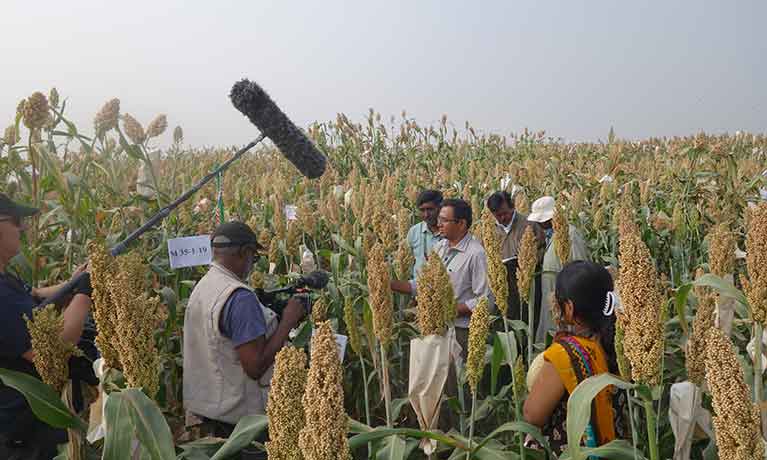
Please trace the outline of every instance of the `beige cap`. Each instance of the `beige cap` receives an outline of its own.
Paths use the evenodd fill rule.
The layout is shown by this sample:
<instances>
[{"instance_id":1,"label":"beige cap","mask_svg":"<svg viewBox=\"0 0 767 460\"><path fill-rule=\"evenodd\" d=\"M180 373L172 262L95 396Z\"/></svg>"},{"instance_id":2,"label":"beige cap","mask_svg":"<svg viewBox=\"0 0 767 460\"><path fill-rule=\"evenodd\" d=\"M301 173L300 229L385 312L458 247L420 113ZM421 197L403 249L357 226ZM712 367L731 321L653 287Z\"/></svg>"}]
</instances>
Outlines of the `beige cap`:
<instances>
[{"instance_id":1,"label":"beige cap","mask_svg":"<svg viewBox=\"0 0 767 460\"><path fill-rule=\"evenodd\" d=\"M549 196L544 196L533 202L530 215L528 217L528 221L541 223L552 219L555 211L555 201L553 197Z\"/></svg>"}]
</instances>

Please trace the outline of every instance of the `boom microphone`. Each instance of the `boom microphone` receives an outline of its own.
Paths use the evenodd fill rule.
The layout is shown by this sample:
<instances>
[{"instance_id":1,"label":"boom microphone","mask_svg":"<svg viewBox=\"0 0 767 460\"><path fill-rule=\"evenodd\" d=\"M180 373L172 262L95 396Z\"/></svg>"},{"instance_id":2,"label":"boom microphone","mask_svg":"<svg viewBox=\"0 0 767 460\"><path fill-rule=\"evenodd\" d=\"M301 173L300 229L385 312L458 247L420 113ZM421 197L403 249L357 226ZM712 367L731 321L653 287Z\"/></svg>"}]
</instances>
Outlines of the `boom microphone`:
<instances>
[{"instance_id":1,"label":"boom microphone","mask_svg":"<svg viewBox=\"0 0 767 460\"><path fill-rule=\"evenodd\" d=\"M234 106L242 113L264 134L270 138L284 156L305 176L309 178L318 178L325 172L326 158L315 146L311 141L279 108L259 85L246 79L244 79L234 84L230 94L230 98Z\"/></svg>"}]
</instances>

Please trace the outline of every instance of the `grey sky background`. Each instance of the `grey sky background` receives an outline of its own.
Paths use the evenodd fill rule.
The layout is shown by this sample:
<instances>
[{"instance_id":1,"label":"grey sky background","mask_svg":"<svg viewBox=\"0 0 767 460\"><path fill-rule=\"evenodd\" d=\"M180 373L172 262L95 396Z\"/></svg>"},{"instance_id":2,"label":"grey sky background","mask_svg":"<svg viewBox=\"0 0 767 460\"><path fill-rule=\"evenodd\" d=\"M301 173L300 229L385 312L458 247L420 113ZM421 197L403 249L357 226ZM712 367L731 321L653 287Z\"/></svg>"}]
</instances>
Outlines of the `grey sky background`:
<instances>
[{"instance_id":1,"label":"grey sky background","mask_svg":"<svg viewBox=\"0 0 767 460\"><path fill-rule=\"evenodd\" d=\"M162 141L166 144L175 125L182 125L187 143L194 146L246 144L258 131L229 103L228 92L235 81L245 76L259 82L298 126L334 119L341 112L360 122L370 108L397 118L403 109L421 124L435 123L443 113L461 130L467 120L478 130L506 135L527 128L570 140L604 140L611 125L620 137L637 138L705 132L767 131L767 2L761 0L727 1L426 1L351 2L141 0L121 1L2 0L0 11L0 128L11 122L18 100L37 90L46 92L54 85L69 102L68 114L86 134L92 132L92 117L109 98L120 97L122 112L134 115L145 125L158 113L167 113L170 126Z\"/></svg>"}]
</instances>

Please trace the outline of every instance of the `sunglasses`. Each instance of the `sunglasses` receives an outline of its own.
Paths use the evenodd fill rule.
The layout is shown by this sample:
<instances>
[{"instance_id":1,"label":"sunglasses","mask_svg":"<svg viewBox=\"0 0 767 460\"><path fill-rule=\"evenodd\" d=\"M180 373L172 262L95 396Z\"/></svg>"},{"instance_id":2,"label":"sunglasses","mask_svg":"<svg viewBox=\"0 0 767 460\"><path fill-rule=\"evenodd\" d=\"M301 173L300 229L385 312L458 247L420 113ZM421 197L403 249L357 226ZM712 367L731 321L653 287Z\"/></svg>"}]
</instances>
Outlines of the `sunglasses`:
<instances>
[{"instance_id":1,"label":"sunglasses","mask_svg":"<svg viewBox=\"0 0 767 460\"><path fill-rule=\"evenodd\" d=\"M17 227L22 227L22 217L16 216L12 216L10 217L2 218L1 217L0 222L4 222L7 221L11 222Z\"/></svg>"}]
</instances>

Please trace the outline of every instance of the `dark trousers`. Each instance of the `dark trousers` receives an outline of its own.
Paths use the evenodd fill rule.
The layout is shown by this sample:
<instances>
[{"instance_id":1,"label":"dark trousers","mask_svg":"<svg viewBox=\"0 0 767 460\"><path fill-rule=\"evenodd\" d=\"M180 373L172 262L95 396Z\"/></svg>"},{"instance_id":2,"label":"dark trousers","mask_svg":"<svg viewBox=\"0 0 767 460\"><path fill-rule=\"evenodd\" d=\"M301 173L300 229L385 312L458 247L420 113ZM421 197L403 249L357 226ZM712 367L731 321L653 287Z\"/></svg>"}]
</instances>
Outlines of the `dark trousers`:
<instances>
[{"instance_id":1,"label":"dark trousers","mask_svg":"<svg viewBox=\"0 0 767 460\"><path fill-rule=\"evenodd\" d=\"M54 428L37 419L30 409L21 410L15 419L12 429L0 434L0 458L11 460L50 460L57 456L57 448L59 444L65 444L68 440L67 431Z\"/></svg>"}]
</instances>

